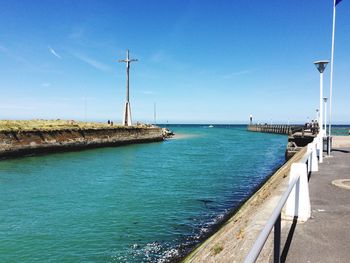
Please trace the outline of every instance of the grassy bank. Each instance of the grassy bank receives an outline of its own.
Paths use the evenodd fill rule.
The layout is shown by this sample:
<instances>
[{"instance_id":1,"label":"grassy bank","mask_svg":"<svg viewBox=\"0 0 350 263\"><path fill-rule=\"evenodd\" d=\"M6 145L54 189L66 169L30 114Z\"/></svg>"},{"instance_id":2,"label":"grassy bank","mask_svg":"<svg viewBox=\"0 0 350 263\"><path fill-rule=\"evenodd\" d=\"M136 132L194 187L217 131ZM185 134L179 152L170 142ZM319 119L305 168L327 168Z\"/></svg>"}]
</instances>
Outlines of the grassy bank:
<instances>
[{"instance_id":1,"label":"grassy bank","mask_svg":"<svg viewBox=\"0 0 350 263\"><path fill-rule=\"evenodd\" d=\"M61 120L56 120L0 120L0 131L33 131L37 130L42 131L65 130L77 130L100 129L108 129L129 128L118 124L114 124L113 126L109 124L105 123L89 122L82 122L70 120ZM150 127L150 125L140 124L142 125L137 125L137 127ZM135 127L134 125L130 127Z\"/></svg>"}]
</instances>

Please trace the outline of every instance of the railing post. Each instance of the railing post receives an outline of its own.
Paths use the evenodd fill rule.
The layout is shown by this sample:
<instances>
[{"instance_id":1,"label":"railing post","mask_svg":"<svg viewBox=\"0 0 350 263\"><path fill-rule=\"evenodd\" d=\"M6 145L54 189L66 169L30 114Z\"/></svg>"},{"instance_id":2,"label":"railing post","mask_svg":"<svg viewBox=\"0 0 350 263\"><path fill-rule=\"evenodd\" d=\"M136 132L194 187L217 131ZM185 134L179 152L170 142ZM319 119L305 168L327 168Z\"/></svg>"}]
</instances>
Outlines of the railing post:
<instances>
[{"instance_id":1,"label":"railing post","mask_svg":"<svg viewBox=\"0 0 350 263\"><path fill-rule=\"evenodd\" d=\"M290 183L295 177L299 177L298 181L291 192L287 201L286 206L285 214L287 218L292 219L297 216L299 221L306 221L310 218L311 214L311 209L308 184L307 167L306 163L294 163L291 165L290 176Z\"/></svg>"},{"instance_id":2,"label":"railing post","mask_svg":"<svg viewBox=\"0 0 350 263\"><path fill-rule=\"evenodd\" d=\"M309 152L309 145L307 151L308 152L307 167L307 173L309 174L311 171L311 154L312 154L310 150Z\"/></svg>"},{"instance_id":3,"label":"railing post","mask_svg":"<svg viewBox=\"0 0 350 263\"><path fill-rule=\"evenodd\" d=\"M323 141L322 132L320 131L317 136L316 138L318 139L318 151L319 159L319 163L323 163Z\"/></svg>"},{"instance_id":4,"label":"railing post","mask_svg":"<svg viewBox=\"0 0 350 263\"><path fill-rule=\"evenodd\" d=\"M317 149L315 140L314 138L314 142L310 143L309 143L307 147L309 148L310 146L311 152L311 172L317 172L318 170L318 166L317 153Z\"/></svg>"},{"instance_id":5,"label":"railing post","mask_svg":"<svg viewBox=\"0 0 350 263\"><path fill-rule=\"evenodd\" d=\"M281 214L280 214L277 219L274 226L274 263L280 263L280 252L281 234Z\"/></svg>"}]
</instances>

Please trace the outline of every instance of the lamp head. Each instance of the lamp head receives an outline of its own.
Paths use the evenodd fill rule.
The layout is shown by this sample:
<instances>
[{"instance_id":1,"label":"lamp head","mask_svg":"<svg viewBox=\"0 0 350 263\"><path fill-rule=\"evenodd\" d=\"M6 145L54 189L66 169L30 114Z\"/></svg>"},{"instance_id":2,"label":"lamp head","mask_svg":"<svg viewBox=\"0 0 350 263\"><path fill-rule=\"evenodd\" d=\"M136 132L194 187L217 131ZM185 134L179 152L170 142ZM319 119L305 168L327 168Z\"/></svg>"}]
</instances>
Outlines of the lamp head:
<instances>
[{"instance_id":1,"label":"lamp head","mask_svg":"<svg viewBox=\"0 0 350 263\"><path fill-rule=\"evenodd\" d=\"M327 102L328 98L326 97L324 97L323 100L325 103Z\"/></svg>"},{"instance_id":2,"label":"lamp head","mask_svg":"<svg viewBox=\"0 0 350 263\"><path fill-rule=\"evenodd\" d=\"M326 65L330 62L327 60L322 60L318 61L315 61L314 63L316 67L320 73L323 73L326 67Z\"/></svg>"}]
</instances>

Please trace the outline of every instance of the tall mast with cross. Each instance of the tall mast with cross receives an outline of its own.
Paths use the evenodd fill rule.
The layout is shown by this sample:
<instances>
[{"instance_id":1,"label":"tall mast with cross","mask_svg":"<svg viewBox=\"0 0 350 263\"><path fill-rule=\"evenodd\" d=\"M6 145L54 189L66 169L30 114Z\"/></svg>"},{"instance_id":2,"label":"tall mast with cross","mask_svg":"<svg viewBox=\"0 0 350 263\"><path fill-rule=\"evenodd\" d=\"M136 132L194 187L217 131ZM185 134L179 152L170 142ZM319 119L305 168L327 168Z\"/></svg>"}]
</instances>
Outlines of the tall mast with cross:
<instances>
[{"instance_id":1,"label":"tall mast with cross","mask_svg":"<svg viewBox=\"0 0 350 263\"><path fill-rule=\"evenodd\" d=\"M126 64L126 100L124 108L123 123L124 126L131 126L132 124L131 112L131 108L129 98L129 75L130 63L132 62L139 61L136 59L130 59L129 56L129 50L127 50L126 57L126 59L124 60L119 60L119 62L125 62Z\"/></svg>"}]
</instances>

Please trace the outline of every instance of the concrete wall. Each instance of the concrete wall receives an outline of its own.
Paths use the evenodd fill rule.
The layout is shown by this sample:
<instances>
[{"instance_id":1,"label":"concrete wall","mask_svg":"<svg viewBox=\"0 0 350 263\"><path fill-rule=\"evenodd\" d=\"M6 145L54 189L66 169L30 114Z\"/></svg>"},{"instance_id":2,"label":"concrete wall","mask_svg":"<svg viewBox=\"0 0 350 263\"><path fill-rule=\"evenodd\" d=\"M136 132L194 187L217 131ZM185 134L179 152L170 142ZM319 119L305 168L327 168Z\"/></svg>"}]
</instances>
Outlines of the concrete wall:
<instances>
[{"instance_id":1,"label":"concrete wall","mask_svg":"<svg viewBox=\"0 0 350 263\"><path fill-rule=\"evenodd\" d=\"M285 191L288 186L290 168L292 164L299 161L306 152L306 146L280 168L264 183L256 190L256 192L235 211L233 211L233 215L225 220L220 228L199 245L188 255L183 259L182 263L213 262L227 263L238 262L243 262L248 253L276 206L281 196ZM262 253L262 260L257 262L269 262L269 258L271 251L269 246L265 246ZM273 245L272 240L268 244Z\"/></svg>"},{"instance_id":2,"label":"concrete wall","mask_svg":"<svg viewBox=\"0 0 350 263\"><path fill-rule=\"evenodd\" d=\"M67 130L41 131L40 130L22 131L4 131L0 132L0 158L18 157L26 155L53 152L77 150L87 148L93 148L107 146L115 146L136 143L140 143L162 141L163 137L161 128L152 128L130 127L121 128L116 128L105 129Z\"/></svg>"}]
</instances>

